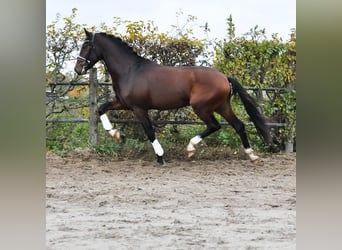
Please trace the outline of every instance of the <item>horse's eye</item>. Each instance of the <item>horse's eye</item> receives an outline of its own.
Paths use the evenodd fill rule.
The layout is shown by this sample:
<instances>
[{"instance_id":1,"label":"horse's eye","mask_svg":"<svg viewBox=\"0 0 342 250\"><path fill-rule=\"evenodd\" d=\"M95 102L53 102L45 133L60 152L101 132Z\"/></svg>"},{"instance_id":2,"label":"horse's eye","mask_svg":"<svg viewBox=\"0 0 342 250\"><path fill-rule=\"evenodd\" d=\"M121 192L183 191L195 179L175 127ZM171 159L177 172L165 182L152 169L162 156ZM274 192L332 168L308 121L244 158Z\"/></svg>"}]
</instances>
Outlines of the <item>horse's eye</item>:
<instances>
[{"instance_id":1,"label":"horse's eye","mask_svg":"<svg viewBox=\"0 0 342 250\"><path fill-rule=\"evenodd\" d=\"M83 43L82 48L83 49L87 48L89 46L88 42L84 42L86 43Z\"/></svg>"}]
</instances>

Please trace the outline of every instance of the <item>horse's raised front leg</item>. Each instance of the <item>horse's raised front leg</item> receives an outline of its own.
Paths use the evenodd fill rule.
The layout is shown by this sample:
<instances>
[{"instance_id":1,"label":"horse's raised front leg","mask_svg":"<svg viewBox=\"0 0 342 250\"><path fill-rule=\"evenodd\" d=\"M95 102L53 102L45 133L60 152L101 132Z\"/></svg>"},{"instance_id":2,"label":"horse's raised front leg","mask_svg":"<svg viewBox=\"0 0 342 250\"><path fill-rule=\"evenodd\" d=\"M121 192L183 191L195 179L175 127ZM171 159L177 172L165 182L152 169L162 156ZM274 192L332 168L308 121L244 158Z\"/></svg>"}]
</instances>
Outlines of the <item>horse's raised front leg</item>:
<instances>
[{"instance_id":1,"label":"horse's raised front leg","mask_svg":"<svg viewBox=\"0 0 342 250\"><path fill-rule=\"evenodd\" d=\"M121 110L125 109L123 105L115 98L113 101L110 101L105 103L100 106L98 111L100 118L102 124L104 129L109 132L110 135L115 139L119 139L120 137L120 133L118 129L113 129L113 127L107 115L106 116L106 111L111 110Z\"/></svg>"},{"instance_id":2,"label":"horse's raised front leg","mask_svg":"<svg viewBox=\"0 0 342 250\"><path fill-rule=\"evenodd\" d=\"M156 139L154 130L151 122L148 116L147 110L139 109L133 109L133 112L137 118L141 123L148 138L152 144L152 146L155 152L157 158L157 162L162 165L165 163L163 159L164 150L158 140Z\"/></svg>"}]
</instances>

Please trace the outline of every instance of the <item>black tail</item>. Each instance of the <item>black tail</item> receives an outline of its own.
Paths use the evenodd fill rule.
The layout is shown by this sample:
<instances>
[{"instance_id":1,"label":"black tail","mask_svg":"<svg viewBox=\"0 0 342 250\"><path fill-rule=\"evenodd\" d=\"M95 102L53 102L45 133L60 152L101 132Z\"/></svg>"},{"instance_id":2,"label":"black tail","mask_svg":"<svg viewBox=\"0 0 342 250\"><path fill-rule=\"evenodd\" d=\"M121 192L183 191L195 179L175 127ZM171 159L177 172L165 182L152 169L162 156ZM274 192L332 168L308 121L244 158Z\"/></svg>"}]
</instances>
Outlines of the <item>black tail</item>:
<instances>
[{"instance_id":1,"label":"black tail","mask_svg":"<svg viewBox=\"0 0 342 250\"><path fill-rule=\"evenodd\" d=\"M250 96L240 83L235 79L231 77L227 77L232 86L233 90L233 93L238 93L239 97L240 97L245 108L251 120L255 126L257 130L261 135L266 143L270 143L271 141L271 136L269 131L269 127L267 126L266 121L263 115L259 112L257 103L256 102L253 98L254 97Z\"/></svg>"}]
</instances>

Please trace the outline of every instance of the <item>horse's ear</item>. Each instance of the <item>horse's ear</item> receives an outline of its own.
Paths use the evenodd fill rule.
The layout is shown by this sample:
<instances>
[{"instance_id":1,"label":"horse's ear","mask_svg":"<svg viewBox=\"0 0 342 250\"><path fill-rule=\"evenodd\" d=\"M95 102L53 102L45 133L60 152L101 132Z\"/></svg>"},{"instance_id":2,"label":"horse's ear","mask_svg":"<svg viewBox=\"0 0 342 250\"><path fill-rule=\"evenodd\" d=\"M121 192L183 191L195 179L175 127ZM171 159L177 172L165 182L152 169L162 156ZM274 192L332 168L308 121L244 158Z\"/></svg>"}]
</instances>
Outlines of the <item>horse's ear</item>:
<instances>
[{"instance_id":1,"label":"horse's ear","mask_svg":"<svg viewBox=\"0 0 342 250\"><path fill-rule=\"evenodd\" d=\"M84 27L84 31L86 35L87 40L90 40L91 34L92 33L88 32Z\"/></svg>"}]
</instances>

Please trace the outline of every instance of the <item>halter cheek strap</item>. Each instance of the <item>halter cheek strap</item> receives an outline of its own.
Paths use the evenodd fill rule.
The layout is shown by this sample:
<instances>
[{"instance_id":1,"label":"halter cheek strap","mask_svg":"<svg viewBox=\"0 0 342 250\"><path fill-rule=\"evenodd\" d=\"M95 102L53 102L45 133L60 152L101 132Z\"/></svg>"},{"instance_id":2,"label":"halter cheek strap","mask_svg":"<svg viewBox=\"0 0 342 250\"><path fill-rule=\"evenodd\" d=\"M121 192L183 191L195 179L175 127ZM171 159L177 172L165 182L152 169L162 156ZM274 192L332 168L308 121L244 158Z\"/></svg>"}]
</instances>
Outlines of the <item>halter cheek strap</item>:
<instances>
[{"instance_id":1,"label":"halter cheek strap","mask_svg":"<svg viewBox=\"0 0 342 250\"><path fill-rule=\"evenodd\" d=\"M94 40L95 38L95 33L91 33L92 35L91 41L89 41L90 43L91 48L88 53L88 57L90 53L93 48L95 48ZM77 56L77 59L80 60L81 60L87 63L88 64L90 64L90 60L86 58L81 56Z\"/></svg>"},{"instance_id":2,"label":"halter cheek strap","mask_svg":"<svg viewBox=\"0 0 342 250\"><path fill-rule=\"evenodd\" d=\"M90 33L92 34L91 45L94 46L95 33Z\"/></svg>"}]
</instances>

